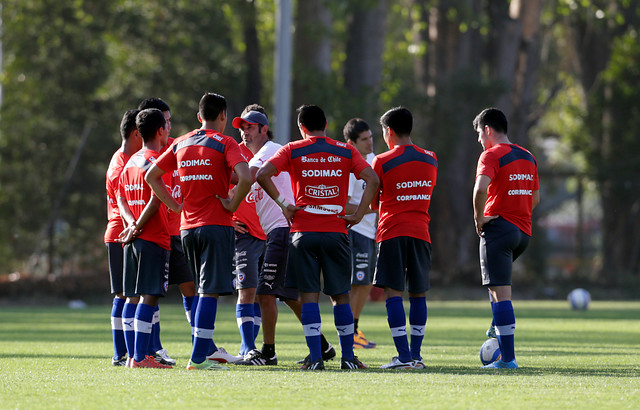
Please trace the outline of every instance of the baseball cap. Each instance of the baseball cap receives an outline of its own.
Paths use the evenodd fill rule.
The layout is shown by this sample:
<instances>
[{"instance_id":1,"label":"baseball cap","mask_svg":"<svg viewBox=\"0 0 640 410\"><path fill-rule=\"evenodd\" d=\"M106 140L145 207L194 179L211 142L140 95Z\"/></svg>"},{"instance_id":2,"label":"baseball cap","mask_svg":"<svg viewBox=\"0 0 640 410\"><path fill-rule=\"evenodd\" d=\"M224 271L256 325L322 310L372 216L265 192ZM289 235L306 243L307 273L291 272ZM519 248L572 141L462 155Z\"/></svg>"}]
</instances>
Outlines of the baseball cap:
<instances>
[{"instance_id":1,"label":"baseball cap","mask_svg":"<svg viewBox=\"0 0 640 410\"><path fill-rule=\"evenodd\" d=\"M256 111L250 111L239 117L235 117L232 122L232 126L235 128L241 128L242 122L246 122L252 124L269 125L268 120L266 116L260 112Z\"/></svg>"}]
</instances>

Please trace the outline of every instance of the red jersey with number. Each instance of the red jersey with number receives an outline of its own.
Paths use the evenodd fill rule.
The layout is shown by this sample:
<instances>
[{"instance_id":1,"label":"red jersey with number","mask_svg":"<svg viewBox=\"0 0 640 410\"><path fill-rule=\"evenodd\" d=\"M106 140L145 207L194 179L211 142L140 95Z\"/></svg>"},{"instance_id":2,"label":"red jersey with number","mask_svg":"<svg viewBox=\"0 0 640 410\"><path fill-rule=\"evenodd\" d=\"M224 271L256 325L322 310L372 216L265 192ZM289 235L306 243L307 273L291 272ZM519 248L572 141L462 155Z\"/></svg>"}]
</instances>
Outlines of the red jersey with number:
<instances>
[{"instance_id":1,"label":"red jersey with number","mask_svg":"<svg viewBox=\"0 0 640 410\"><path fill-rule=\"evenodd\" d=\"M345 215L345 206L348 198L349 174L352 173L357 176L369 165L355 148L348 144L333 140L327 137L310 137L310 138L289 143L281 148L267 161L274 165L279 172L287 171L291 176L295 205L304 209L295 213L292 223L291 232L333 232L346 233L346 223L338 215Z\"/></svg>"},{"instance_id":2,"label":"red jersey with number","mask_svg":"<svg viewBox=\"0 0 640 410\"><path fill-rule=\"evenodd\" d=\"M253 193L250 190L233 215L233 220L236 220L246 225L249 234L254 237L262 240L266 240L266 236L262 227L256 211L256 205ZM253 153L245 146L244 141L239 144L241 151L247 162L253 157Z\"/></svg>"},{"instance_id":3,"label":"red jersey with number","mask_svg":"<svg viewBox=\"0 0 640 410\"><path fill-rule=\"evenodd\" d=\"M183 203L180 228L184 230L209 225L233 226L232 213L224 208L216 196L227 198L231 175L234 166L241 162L246 162L235 140L213 130L197 129L176 139L169 149L162 154L156 163L163 171L168 172L178 171Z\"/></svg>"},{"instance_id":4,"label":"red jersey with number","mask_svg":"<svg viewBox=\"0 0 640 410\"><path fill-rule=\"evenodd\" d=\"M151 200L153 193L151 189L144 179L147 172L159 156L157 151L149 149L143 147L142 149L132 156L125 166L121 174L119 184L119 197L123 197L126 201L134 217L138 219L147 205ZM142 232L136 237L156 244L167 250L170 250L170 238L167 226L167 212L165 204L161 204L158 210L145 224L142 228Z\"/></svg>"},{"instance_id":5,"label":"red jersey with number","mask_svg":"<svg viewBox=\"0 0 640 410\"><path fill-rule=\"evenodd\" d=\"M167 186L173 197L179 204L182 203L182 197L178 171L174 169L174 171L163 175L163 180ZM180 214L176 213L167 207L168 217L168 229L171 236L180 236ZM167 144L161 149L160 153L161 155L172 145L175 140L174 138L168 138Z\"/></svg>"},{"instance_id":6,"label":"red jersey with number","mask_svg":"<svg viewBox=\"0 0 640 410\"><path fill-rule=\"evenodd\" d=\"M480 175L487 175L491 180L488 189L487 199L484 212L484 216L493 216L497 215L514 224L526 234L531 236L531 220L533 204L533 193L539 189L539 184L536 159L529 151L515 144L499 144L485 151L480 156L477 167L476 178Z\"/></svg>"},{"instance_id":7,"label":"red jersey with number","mask_svg":"<svg viewBox=\"0 0 640 410\"><path fill-rule=\"evenodd\" d=\"M373 168L380 180L380 190L372 202L372 209L379 209L379 220L375 240L379 242L401 236L407 236L417 238L431 243L429 229L430 216L429 209L433 190L436 184L438 163L435 153L421 148L413 144L396 146L391 150L376 156L373 161Z\"/></svg>"},{"instance_id":8,"label":"red jersey with number","mask_svg":"<svg viewBox=\"0 0 640 410\"><path fill-rule=\"evenodd\" d=\"M130 157L124 153L123 149L121 148L113 154L106 174L107 212L108 222L104 237L104 243L116 242L120 234L124 229L124 225L120 215L119 209L117 203L119 179L123 169Z\"/></svg>"}]
</instances>

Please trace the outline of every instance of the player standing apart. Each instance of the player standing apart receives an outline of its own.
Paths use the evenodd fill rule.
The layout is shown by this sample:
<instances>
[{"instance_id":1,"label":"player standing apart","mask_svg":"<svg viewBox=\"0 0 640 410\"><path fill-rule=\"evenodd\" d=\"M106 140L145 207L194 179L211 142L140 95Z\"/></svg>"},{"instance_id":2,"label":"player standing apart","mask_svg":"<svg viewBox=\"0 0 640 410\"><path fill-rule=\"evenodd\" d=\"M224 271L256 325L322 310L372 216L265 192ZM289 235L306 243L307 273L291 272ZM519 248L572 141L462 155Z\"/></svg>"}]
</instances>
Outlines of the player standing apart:
<instances>
[{"instance_id":1,"label":"player standing apart","mask_svg":"<svg viewBox=\"0 0 640 410\"><path fill-rule=\"evenodd\" d=\"M227 107L225 97L212 93L207 93L200 99L198 117L203 126L178 138L149 171L146 180L159 198L176 213L181 213L181 239L188 263L194 277L199 297L194 303L195 312L192 323L194 340L192 353L187 369L218 370L228 370L228 367L220 366L213 355L218 349L213 342L213 337L218 295L232 294L232 279L234 244L234 233L232 215L249 190L251 182L248 166L235 140L223 134L227 120ZM179 170L183 201L180 205L173 197L162 181L162 174ZM238 175L238 182L232 199L228 198L228 188L233 170Z\"/></svg>"},{"instance_id":2,"label":"player standing apart","mask_svg":"<svg viewBox=\"0 0 640 410\"><path fill-rule=\"evenodd\" d=\"M364 334L358 327L359 319L372 287L372 281L376 260L376 244L375 240L376 234L377 216L375 211L369 211L363 218L361 222L350 228L348 233L352 256L352 270L350 302L354 317L354 348L376 348L376 343L367 340ZM371 165L374 157L372 133L368 124L360 118L353 118L348 121L343 129L343 136L348 143L354 146L366 161ZM357 179L354 175L350 173L348 200L346 208L347 213L355 212L364 191L365 183Z\"/></svg>"},{"instance_id":3,"label":"player standing apart","mask_svg":"<svg viewBox=\"0 0 640 410\"><path fill-rule=\"evenodd\" d=\"M300 320L302 308L297 289L285 286L285 279L287 263L290 230L288 222L278 204L264 192L258 183L253 183L251 192L256 204L256 211L263 229L267 236L262 266L260 270L257 293L262 314L263 332L263 345L261 350L256 349L248 353L243 360L236 363L246 365L277 365L277 356L275 350L275 333L278 313L276 298L283 300ZM254 177L261 166L273 156L282 146L273 142L266 114L263 107L254 103L246 107L241 116L233 119L233 126L240 129L244 144L253 153L249 164L251 173ZM281 172L271 179L280 194L289 204L294 202L291 180L288 172ZM335 351L321 334L322 349L325 360L335 356Z\"/></svg>"},{"instance_id":4,"label":"player standing apart","mask_svg":"<svg viewBox=\"0 0 640 410\"><path fill-rule=\"evenodd\" d=\"M437 172L437 159L435 154L413 144L410 136L413 122L411 112L403 107L396 107L386 112L380 119L384 140L390 150L375 157L373 167L380 180L380 193L373 199L372 208L379 208L380 217L376 238L379 249L373 286L384 288L389 326L398 355L389 363L380 367L384 369L421 369L425 367L420 353L427 319L426 293L430 286L429 279L431 264L431 243L429 231L431 195L436 184ZM410 333L410 345L407 339L406 317L403 302L405 283L408 292L410 305L409 317Z\"/></svg>"},{"instance_id":5,"label":"player standing apart","mask_svg":"<svg viewBox=\"0 0 640 410\"><path fill-rule=\"evenodd\" d=\"M507 135L508 125L505 115L499 109L489 108L482 111L472 122L483 150L478 161L473 196L474 216L476 231L480 237L480 261L483 285L487 286L492 302L493 321L500 347L501 359L482 368L497 369L501 368L518 369L514 349L515 315L511 300L512 264L525 250L530 240L532 210L539 202L539 184L536 160L530 152L520 146L511 143Z\"/></svg>"},{"instance_id":6,"label":"player standing apart","mask_svg":"<svg viewBox=\"0 0 640 410\"><path fill-rule=\"evenodd\" d=\"M302 305L301 320L311 359L301 367L308 370L324 370L321 346L321 320L318 302L320 289L329 295L334 305L334 321L339 337L342 354L341 369L356 369L367 368L353 353L353 316L349 303L351 269L347 229L362 219L378 187L378 178L356 149L349 145L326 137L327 122L323 111L318 106L304 105L298 109L297 121L303 140L292 142L283 147L261 167L256 176L257 181L264 190L281 208L287 220L291 222L291 231L286 286L299 288ZM354 214L345 215L349 176L351 172L366 182L367 186L357 210ZM271 178L281 172L289 172L292 182L295 204L287 203ZM320 282L321 271L324 279L323 288Z\"/></svg>"},{"instance_id":7,"label":"player standing apart","mask_svg":"<svg viewBox=\"0 0 640 410\"><path fill-rule=\"evenodd\" d=\"M125 340L123 322L122 317L126 299L123 292L123 245L118 239L119 235L124 229L117 202L119 179L121 172L130 157L142 147L142 142L134 121L139 110L129 110L124 114L120 126L120 132L122 140L122 145L112 156L106 175L107 209L108 224L104 236L104 241L108 252L111 292L114 296L111 314L111 322L114 351L112 362L113 366L125 366L127 359L127 348ZM133 320L131 320L131 332L133 332ZM131 348L133 353L133 340L131 340Z\"/></svg>"},{"instance_id":8,"label":"player standing apart","mask_svg":"<svg viewBox=\"0 0 640 410\"><path fill-rule=\"evenodd\" d=\"M167 124L160 110L154 109L141 110L136 119L136 125L144 143L143 148L129 160L120 176L118 205L126 227L120 236L124 245L124 284L125 296L130 297L140 295L140 300L136 307L134 319L134 339L133 360L128 361L130 367L170 368L170 366L159 363L150 353L153 316L160 296L164 295L167 288L170 239L167 227L167 209L152 192L144 180L145 175L159 155L161 148L166 145L169 132Z\"/></svg>"}]
</instances>

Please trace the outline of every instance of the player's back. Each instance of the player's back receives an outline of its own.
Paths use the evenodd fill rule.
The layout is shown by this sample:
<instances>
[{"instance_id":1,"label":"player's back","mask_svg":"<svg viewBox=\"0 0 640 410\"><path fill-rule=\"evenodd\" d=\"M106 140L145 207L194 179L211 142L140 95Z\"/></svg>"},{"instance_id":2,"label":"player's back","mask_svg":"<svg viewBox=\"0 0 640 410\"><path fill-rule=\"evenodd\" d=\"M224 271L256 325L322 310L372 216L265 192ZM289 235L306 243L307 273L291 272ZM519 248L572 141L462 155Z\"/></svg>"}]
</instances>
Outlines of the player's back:
<instances>
[{"instance_id":1,"label":"player's back","mask_svg":"<svg viewBox=\"0 0 640 410\"><path fill-rule=\"evenodd\" d=\"M207 225L217 225L232 226L232 213L224 208L216 196L226 197L233 168L237 163L245 161L235 140L213 130L198 129L176 139L170 148L161 157L158 162L158 166L165 171L178 170L179 179L183 201L181 229L189 229Z\"/></svg>"},{"instance_id":2,"label":"player's back","mask_svg":"<svg viewBox=\"0 0 640 410\"><path fill-rule=\"evenodd\" d=\"M119 178L124 167L130 157L120 147L113 155L110 161L106 174L106 187L107 209L107 214L108 222L104 237L104 242L115 242L121 232L124 228L117 203Z\"/></svg>"},{"instance_id":3,"label":"player's back","mask_svg":"<svg viewBox=\"0 0 640 410\"><path fill-rule=\"evenodd\" d=\"M429 225L430 220L429 209L432 193L436 184L437 174L437 159L434 153L412 144L396 146L391 150L379 155L374 159L373 167L380 180L379 212L380 216L376 237L378 242L400 236L410 236L430 242Z\"/></svg>"}]
</instances>

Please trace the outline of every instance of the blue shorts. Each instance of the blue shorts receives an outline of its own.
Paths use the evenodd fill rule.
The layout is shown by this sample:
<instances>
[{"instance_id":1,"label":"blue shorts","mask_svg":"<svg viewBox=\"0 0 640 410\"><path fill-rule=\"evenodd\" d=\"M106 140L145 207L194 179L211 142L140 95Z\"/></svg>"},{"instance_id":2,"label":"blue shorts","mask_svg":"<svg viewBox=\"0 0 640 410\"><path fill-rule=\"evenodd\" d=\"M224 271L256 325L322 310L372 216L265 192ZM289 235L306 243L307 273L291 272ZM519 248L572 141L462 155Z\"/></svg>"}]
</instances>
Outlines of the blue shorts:
<instances>
[{"instance_id":1,"label":"blue shorts","mask_svg":"<svg viewBox=\"0 0 640 410\"><path fill-rule=\"evenodd\" d=\"M374 271L376 262L376 244L375 240L367 237L353 230L349 230L349 239L352 257L352 272L351 285L371 285Z\"/></svg>"},{"instance_id":2,"label":"blue shorts","mask_svg":"<svg viewBox=\"0 0 640 410\"><path fill-rule=\"evenodd\" d=\"M123 258L124 252L122 243L110 242L105 243L107 248L111 290L111 294L123 293L123 267L124 263Z\"/></svg>"},{"instance_id":3,"label":"blue shorts","mask_svg":"<svg viewBox=\"0 0 640 410\"><path fill-rule=\"evenodd\" d=\"M232 281L233 277L234 233L233 226L207 225L191 229L181 231L181 238L188 265L194 278L197 294L212 294L227 295L233 293Z\"/></svg>"},{"instance_id":4,"label":"blue shorts","mask_svg":"<svg viewBox=\"0 0 640 410\"><path fill-rule=\"evenodd\" d=\"M248 233L239 233L235 232L235 250L234 263L235 267L234 276L235 289L239 289L258 288L258 283L259 268L263 259L265 247L265 241L254 237Z\"/></svg>"},{"instance_id":5,"label":"blue shorts","mask_svg":"<svg viewBox=\"0 0 640 410\"><path fill-rule=\"evenodd\" d=\"M429 290L430 286L431 250L431 244L424 240L406 236L402 236L385 240L380 242L373 285L378 287L389 288L400 291L405 291L405 285L409 293L423 293Z\"/></svg>"},{"instance_id":6,"label":"blue shorts","mask_svg":"<svg viewBox=\"0 0 640 410\"><path fill-rule=\"evenodd\" d=\"M169 251L152 242L137 238L124 245L124 295L127 297L133 297L143 295L163 296L166 292L168 285Z\"/></svg>"},{"instance_id":7,"label":"blue shorts","mask_svg":"<svg viewBox=\"0 0 640 410\"><path fill-rule=\"evenodd\" d=\"M484 225L479 248L482 279L482 284L486 286L506 286L512 284L512 268L513 262L525 251L531 238L516 226L500 217L491 221Z\"/></svg>"},{"instance_id":8,"label":"blue shorts","mask_svg":"<svg viewBox=\"0 0 640 410\"><path fill-rule=\"evenodd\" d=\"M342 233L328 232L296 232L291 234L286 280L286 287L296 287L300 292L317 293L321 291L321 282L320 278L321 272L324 280L322 291L326 294L332 296L344 294L350 292L351 266L351 259L348 236Z\"/></svg>"},{"instance_id":9,"label":"blue shorts","mask_svg":"<svg viewBox=\"0 0 640 410\"><path fill-rule=\"evenodd\" d=\"M180 236L171 236L171 247L169 263L169 285L179 285L186 282L193 282L193 277L188 267L181 241Z\"/></svg>"},{"instance_id":10,"label":"blue shorts","mask_svg":"<svg viewBox=\"0 0 640 410\"><path fill-rule=\"evenodd\" d=\"M289 234L290 230L287 226L274 229L267 234L266 247L262 266L259 277L259 285L257 289L257 294L262 295L274 295L281 299L286 299L297 300L299 296L297 288L285 287L285 281L288 257L289 241Z\"/></svg>"}]
</instances>

